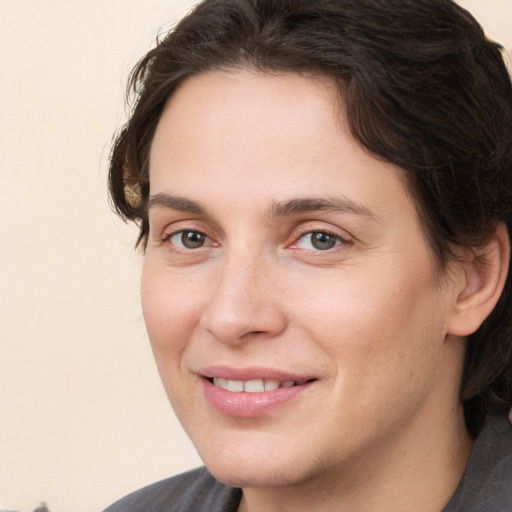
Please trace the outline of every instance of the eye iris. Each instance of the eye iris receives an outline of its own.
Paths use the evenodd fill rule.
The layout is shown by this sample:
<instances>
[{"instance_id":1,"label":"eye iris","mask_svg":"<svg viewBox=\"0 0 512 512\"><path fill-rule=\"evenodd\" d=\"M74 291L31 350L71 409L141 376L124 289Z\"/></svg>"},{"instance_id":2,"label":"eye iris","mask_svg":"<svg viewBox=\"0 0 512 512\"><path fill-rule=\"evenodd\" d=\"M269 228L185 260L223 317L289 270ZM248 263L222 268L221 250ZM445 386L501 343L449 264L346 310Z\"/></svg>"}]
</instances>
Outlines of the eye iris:
<instances>
[{"instance_id":1,"label":"eye iris","mask_svg":"<svg viewBox=\"0 0 512 512\"><path fill-rule=\"evenodd\" d=\"M328 234L329 233L316 232L311 234L311 242L314 247L319 250L325 250L330 249L336 245L336 237Z\"/></svg>"},{"instance_id":2,"label":"eye iris","mask_svg":"<svg viewBox=\"0 0 512 512\"><path fill-rule=\"evenodd\" d=\"M205 235L201 233L193 231L184 231L181 236L181 241L184 247L191 249L197 248L201 247L204 243L205 239Z\"/></svg>"}]
</instances>

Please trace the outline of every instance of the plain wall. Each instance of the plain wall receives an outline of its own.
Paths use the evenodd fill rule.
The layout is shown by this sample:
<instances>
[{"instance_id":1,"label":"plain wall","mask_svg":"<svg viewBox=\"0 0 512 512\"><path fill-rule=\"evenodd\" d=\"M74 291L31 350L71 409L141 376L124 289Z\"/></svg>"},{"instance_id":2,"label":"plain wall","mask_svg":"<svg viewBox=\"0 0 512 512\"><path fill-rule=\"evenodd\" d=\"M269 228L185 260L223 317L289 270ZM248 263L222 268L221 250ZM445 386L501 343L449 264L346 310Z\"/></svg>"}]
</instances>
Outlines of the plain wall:
<instances>
[{"instance_id":1,"label":"plain wall","mask_svg":"<svg viewBox=\"0 0 512 512\"><path fill-rule=\"evenodd\" d=\"M144 329L139 302L140 255L132 249L137 231L116 219L107 204L106 171L111 136L124 120L124 90L129 69L152 45L159 30L188 11L193 0L0 0L0 473L0 507L29 512L43 499L53 512L96 512L122 495L141 486L199 464L197 455L176 421L159 382ZM491 36L512 48L512 0L468 0L461 2L474 12Z\"/></svg>"}]
</instances>

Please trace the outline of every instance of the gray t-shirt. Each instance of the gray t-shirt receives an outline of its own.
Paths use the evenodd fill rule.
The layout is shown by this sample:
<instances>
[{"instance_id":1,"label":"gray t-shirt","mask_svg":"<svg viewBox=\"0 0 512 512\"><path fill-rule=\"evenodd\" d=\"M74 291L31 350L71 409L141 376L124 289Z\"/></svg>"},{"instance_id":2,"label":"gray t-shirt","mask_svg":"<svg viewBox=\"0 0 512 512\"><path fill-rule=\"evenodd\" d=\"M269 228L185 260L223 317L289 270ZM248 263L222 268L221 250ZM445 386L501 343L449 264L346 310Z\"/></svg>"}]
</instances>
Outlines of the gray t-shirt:
<instances>
[{"instance_id":1,"label":"gray t-shirt","mask_svg":"<svg viewBox=\"0 0 512 512\"><path fill-rule=\"evenodd\" d=\"M441 512L512 512L512 428L506 416L490 416L476 442L463 478L451 500ZM242 493L240 489L229 487L216 480L205 468L200 468L146 487L129 495L107 508L104 512L237 512Z\"/></svg>"}]
</instances>

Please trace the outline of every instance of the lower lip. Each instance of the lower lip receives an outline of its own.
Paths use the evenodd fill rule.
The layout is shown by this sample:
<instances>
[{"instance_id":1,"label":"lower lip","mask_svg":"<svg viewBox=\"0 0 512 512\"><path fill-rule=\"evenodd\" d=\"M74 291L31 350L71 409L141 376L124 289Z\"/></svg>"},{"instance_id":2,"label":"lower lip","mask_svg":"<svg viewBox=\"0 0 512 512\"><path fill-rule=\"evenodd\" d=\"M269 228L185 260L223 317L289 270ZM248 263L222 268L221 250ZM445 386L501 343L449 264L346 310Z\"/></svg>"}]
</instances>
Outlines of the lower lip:
<instances>
[{"instance_id":1,"label":"lower lip","mask_svg":"<svg viewBox=\"0 0 512 512\"><path fill-rule=\"evenodd\" d=\"M310 382L300 385L268 391L252 393L246 392L231 392L215 385L206 379L202 379L204 391L207 399L216 410L226 415L242 418L253 418L263 416L273 411L279 407L292 400L309 388L314 382Z\"/></svg>"}]
</instances>

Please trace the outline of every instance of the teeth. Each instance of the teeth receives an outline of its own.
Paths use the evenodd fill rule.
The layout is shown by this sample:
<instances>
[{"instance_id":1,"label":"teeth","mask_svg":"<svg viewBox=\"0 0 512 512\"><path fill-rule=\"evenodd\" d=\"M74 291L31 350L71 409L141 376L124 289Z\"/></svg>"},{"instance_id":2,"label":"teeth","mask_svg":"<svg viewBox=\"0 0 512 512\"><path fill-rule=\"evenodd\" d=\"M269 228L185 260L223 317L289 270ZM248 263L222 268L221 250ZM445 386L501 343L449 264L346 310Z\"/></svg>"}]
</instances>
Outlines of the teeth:
<instances>
[{"instance_id":1,"label":"teeth","mask_svg":"<svg viewBox=\"0 0 512 512\"><path fill-rule=\"evenodd\" d=\"M223 389L228 389L228 383L227 379L221 378L214 378L213 381L214 385Z\"/></svg>"},{"instance_id":2,"label":"teeth","mask_svg":"<svg viewBox=\"0 0 512 512\"><path fill-rule=\"evenodd\" d=\"M278 380L268 379L269 380L265 380L265 382L264 387L265 391L271 391L279 388L280 383Z\"/></svg>"},{"instance_id":3,"label":"teeth","mask_svg":"<svg viewBox=\"0 0 512 512\"><path fill-rule=\"evenodd\" d=\"M244 389L244 385L243 381L228 380L227 383L227 390L233 392L242 392Z\"/></svg>"},{"instance_id":4,"label":"teeth","mask_svg":"<svg viewBox=\"0 0 512 512\"><path fill-rule=\"evenodd\" d=\"M263 380L250 380L252 381L248 381L244 382L243 386L243 390L246 392L252 393L257 392L263 392L265 389Z\"/></svg>"},{"instance_id":5,"label":"teeth","mask_svg":"<svg viewBox=\"0 0 512 512\"><path fill-rule=\"evenodd\" d=\"M295 381L281 381L273 379L268 379L264 380L260 379L256 379L248 381L231 380L217 377L213 378L213 385L232 392L242 392L255 393L275 390L281 387L284 388L295 386Z\"/></svg>"}]
</instances>

